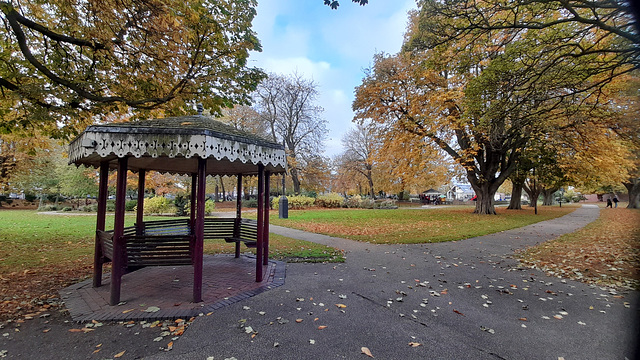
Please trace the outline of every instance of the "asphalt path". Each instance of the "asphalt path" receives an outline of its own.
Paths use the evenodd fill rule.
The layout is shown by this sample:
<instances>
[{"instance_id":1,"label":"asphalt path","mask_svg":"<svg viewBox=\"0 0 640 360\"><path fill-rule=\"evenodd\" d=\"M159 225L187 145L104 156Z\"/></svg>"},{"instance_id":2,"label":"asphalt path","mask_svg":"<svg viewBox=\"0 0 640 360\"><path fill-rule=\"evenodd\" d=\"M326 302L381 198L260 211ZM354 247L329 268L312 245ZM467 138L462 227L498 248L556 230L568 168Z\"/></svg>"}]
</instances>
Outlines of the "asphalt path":
<instances>
[{"instance_id":1,"label":"asphalt path","mask_svg":"<svg viewBox=\"0 0 640 360\"><path fill-rule=\"evenodd\" d=\"M635 359L638 338L638 291L621 292L546 275L539 271L520 267L512 257L514 251L575 231L597 218L600 210L594 206L584 206L568 215L522 228L455 242L413 245L380 245L358 242L272 226L271 232L344 249L347 262L340 264L287 264L285 285L216 311L213 315L196 319L170 351L149 357L158 359L367 359L367 351L378 359Z\"/></svg>"}]
</instances>

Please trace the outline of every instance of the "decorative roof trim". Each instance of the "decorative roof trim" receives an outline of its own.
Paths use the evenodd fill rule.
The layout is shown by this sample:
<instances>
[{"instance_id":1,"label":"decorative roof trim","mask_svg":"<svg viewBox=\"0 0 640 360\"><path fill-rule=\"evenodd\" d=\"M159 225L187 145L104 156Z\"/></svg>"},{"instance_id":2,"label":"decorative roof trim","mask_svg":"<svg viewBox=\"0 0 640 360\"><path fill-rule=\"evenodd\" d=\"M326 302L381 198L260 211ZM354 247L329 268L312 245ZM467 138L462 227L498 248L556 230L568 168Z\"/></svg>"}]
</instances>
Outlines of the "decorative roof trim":
<instances>
[{"instance_id":1,"label":"decorative roof trim","mask_svg":"<svg viewBox=\"0 0 640 360\"><path fill-rule=\"evenodd\" d=\"M207 159L212 158L219 160L225 158L232 162L239 161L244 163L269 165L281 172L286 168L286 156L282 145L272 144L265 146L251 142L246 142L211 136L210 134L194 134L190 135L170 133L143 133L148 136L140 137L135 133L92 131L88 129L69 145L69 163L99 166L96 160L90 160L94 154L102 158L113 156L120 158L127 156L156 158L163 157L173 158L180 157L187 158L198 157Z\"/></svg>"}]
</instances>

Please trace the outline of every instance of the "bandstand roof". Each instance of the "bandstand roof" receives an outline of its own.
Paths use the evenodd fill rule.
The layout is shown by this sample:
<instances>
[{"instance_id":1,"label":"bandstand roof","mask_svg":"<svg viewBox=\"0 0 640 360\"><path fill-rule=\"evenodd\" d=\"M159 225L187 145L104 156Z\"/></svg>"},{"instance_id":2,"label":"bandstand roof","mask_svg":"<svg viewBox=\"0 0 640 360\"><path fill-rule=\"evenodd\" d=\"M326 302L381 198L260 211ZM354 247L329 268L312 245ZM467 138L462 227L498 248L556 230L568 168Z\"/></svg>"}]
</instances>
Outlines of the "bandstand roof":
<instances>
[{"instance_id":1,"label":"bandstand roof","mask_svg":"<svg viewBox=\"0 0 640 360\"><path fill-rule=\"evenodd\" d=\"M197 172L199 157L207 160L207 175L258 175L257 165L261 164L272 173L284 173L286 166L286 158L283 145L269 141L261 137L235 128L203 115L186 116L96 125L90 126L69 145L69 163L99 168L101 162L108 160L111 168L116 168L118 159L129 155L128 168L133 171L146 170L182 174L192 174Z\"/></svg>"}]
</instances>

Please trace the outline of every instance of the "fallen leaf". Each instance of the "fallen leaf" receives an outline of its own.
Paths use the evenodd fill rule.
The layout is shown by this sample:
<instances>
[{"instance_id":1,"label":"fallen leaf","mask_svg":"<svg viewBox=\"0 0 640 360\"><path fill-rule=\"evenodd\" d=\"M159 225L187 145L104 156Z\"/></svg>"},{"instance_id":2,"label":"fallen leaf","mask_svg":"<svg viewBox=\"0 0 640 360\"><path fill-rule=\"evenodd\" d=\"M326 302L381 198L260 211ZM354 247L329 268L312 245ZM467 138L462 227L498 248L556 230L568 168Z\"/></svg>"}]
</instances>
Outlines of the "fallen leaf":
<instances>
[{"instance_id":1,"label":"fallen leaf","mask_svg":"<svg viewBox=\"0 0 640 360\"><path fill-rule=\"evenodd\" d=\"M94 350L92 354L95 354L101 351L101 349L98 349Z\"/></svg>"},{"instance_id":2,"label":"fallen leaf","mask_svg":"<svg viewBox=\"0 0 640 360\"><path fill-rule=\"evenodd\" d=\"M123 351L115 355L114 354L114 358L119 358L123 356L125 354L126 350L124 351Z\"/></svg>"},{"instance_id":3,"label":"fallen leaf","mask_svg":"<svg viewBox=\"0 0 640 360\"><path fill-rule=\"evenodd\" d=\"M124 314L134 311L136 309L129 309L121 312L123 313Z\"/></svg>"},{"instance_id":4,"label":"fallen leaf","mask_svg":"<svg viewBox=\"0 0 640 360\"><path fill-rule=\"evenodd\" d=\"M173 345L173 341L172 341L170 342L169 342L167 346L167 350L172 350Z\"/></svg>"},{"instance_id":5,"label":"fallen leaf","mask_svg":"<svg viewBox=\"0 0 640 360\"><path fill-rule=\"evenodd\" d=\"M367 347L361 347L361 352L366 355L372 358L374 357L371 352Z\"/></svg>"},{"instance_id":6,"label":"fallen leaf","mask_svg":"<svg viewBox=\"0 0 640 360\"><path fill-rule=\"evenodd\" d=\"M420 343L415 342L411 342L410 341L409 346L413 347L417 347L423 345Z\"/></svg>"},{"instance_id":7,"label":"fallen leaf","mask_svg":"<svg viewBox=\"0 0 640 360\"><path fill-rule=\"evenodd\" d=\"M324 325L320 326L318 326L318 330L322 330L328 327Z\"/></svg>"},{"instance_id":8,"label":"fallen leaf","mask_svg":"<svg viewBox=\"0 0 640 360\"><path fill-rule=\"evenodd\" d=\"M519 320L523 321L527 321L529 320L525 317L521 317L523 318L519 318Z\"/></svg>"},{"instance_id":9,"label":"fallen leaf","mask_svg":"<svg viewBox=\"0 0 640 360\"><path fill-rule=\"evenodd\" d=\"M146 312L157 312L161 309L160 308L155 306L151 306L146 309L142 311Z\"/></svg>"},{"instance_id":10,"label":"fallen leaf","mask_svg":"<svg viewBox=\"0 0 640 360\"><path fill-rule=\"evenodd\" d=\"M453 309L453 313L454 312L460 315L465 316L464 314L459 311L455 309Z\"/></svg>"},{"instance_id":11,"label":"fallen leaf","mask_svg":"<svg viewBox=\"0 0 640 360\"><path fill-rule=\"evenodd\" d=\"M300 323L303 322L303 319L296 319L296 321L295 319L296 323Z\"/></svg>"},{"instance_id":12,"label":"fallen leaf","mask_svg":"<svg viewBox=\"0 0 640 360\"><path fill-rule=\"evenodd\" d=\"M334 304L339 308L346 308L347 306L343 304Z\"/></svg>"}]
</instances>

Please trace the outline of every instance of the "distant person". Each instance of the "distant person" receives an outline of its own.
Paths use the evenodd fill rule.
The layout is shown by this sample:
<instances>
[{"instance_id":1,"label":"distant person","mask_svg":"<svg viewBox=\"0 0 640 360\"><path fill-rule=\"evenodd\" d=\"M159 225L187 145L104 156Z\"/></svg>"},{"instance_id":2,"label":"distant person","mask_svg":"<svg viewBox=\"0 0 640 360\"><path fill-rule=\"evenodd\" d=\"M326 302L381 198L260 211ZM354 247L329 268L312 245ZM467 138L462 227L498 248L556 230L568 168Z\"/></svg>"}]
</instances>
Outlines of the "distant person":
<instances>
[{"instance_id":1,"label":"distant person","mask_svg":"<svg viewBox=\"0 0 640 360\"><path fill-rule=\"evenodd\" d=\"M618 200L617 196L614 196L613 199L613 203L615 204L615 208L617 208L619 200Z\"/></svg>"},{"instance_id":2,"label":"distant person","mask_svg":"<svg viewBox=\"0 0 640 360\"><path fill-rule=\"evenodd\" d=\"M612 208L612 202L611 198L609 198L607 199L607 203L606 207L608 208Z\"/></svg>"}]
</instances>

